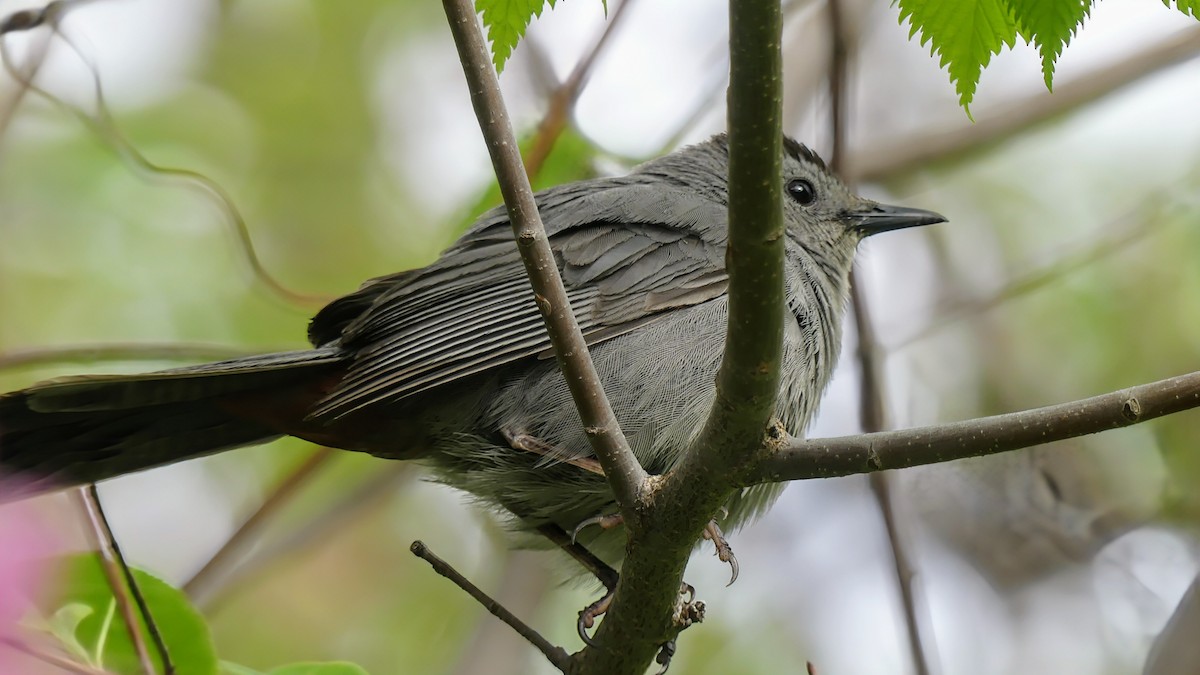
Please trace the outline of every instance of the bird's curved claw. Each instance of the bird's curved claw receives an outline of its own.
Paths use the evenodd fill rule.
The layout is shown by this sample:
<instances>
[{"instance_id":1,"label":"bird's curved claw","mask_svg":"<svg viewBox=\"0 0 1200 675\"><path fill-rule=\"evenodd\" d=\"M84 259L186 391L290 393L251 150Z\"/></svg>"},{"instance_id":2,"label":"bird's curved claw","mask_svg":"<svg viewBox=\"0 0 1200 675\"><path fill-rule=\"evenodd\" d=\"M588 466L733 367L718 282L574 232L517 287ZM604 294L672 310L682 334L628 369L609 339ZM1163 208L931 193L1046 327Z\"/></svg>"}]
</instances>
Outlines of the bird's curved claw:
<instances>
[{"instance_id":1,"label":"bird's curved claw","mask_svg":"<svg viewBox=\"0 0 1200 675\"><path fill-rule=\"evenodd\" d=\"M614 590L609 590L603 597L589 605L580 611L577 623L577 631L580 638L587 646L592 647L597 646L588 632L595 624L595 619L599 616L605 614L611 605L614 594Z\"/></svg>"},{"instance_id":2,"label":"bird's curved claw","mask_svg":"<svg viewBox=\"0 0 1200 675\"><path fill-rule=\"evenodd\" d=\"M611 529L623 523L623 517L617 512L612 514L603 514L586 519L577 524L571 533L571 543L576 544L577 535L584 529L593 525L597 525L606 530Z\"/></svg>"},{"instance_id":3,"label":"bird's curved claw","mask_svg":"<svg viewBox=\"0 0 1200 675\"><path fill-rule=\"evenodd\" d=\"M738 578L740 569L736 558L729 544L715 520L711 520L705 528L704 533L704 538L712 541L716 549L715 553L721 561L729 564L731 568L731 578L727 585L727 587L732 585Z\"/></svg>"}]
</instances>

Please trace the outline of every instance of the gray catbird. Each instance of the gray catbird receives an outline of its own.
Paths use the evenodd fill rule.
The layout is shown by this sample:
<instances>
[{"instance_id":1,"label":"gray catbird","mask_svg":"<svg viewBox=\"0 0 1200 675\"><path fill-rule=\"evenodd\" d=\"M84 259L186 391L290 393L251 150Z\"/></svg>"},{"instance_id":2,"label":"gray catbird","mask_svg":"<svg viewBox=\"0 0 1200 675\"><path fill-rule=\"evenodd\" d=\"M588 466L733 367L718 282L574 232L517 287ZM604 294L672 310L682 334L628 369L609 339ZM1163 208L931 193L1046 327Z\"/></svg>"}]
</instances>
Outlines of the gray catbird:
<instances>
[{"instance_id":1,"label":"gray catbird","mask_svg":"<svg viewBox=\"0 0 1200 675\"><path fill-rule=\"evenodd\" d=\"M22 477L30 490L90 482L288 435L387 458L425 460L438 478L514 515L522 526L558 525L564 528L615 509L552 354L503 208L486 212L460 240L428 267L372 280L321 310L309 325L310 350L265 355L140 375L84 376L51 381L0 397L0 471ZM724 270L728 154L724 135L639 166L629 176L582 181L549 189L536 197L574 309L615 411L641 464L651 473L667 472L699 429L712 401L726 328L727 278ZM801 435L836 365L850 266L859 240L877 232L944 221L933 212L880 205L852 194L807 147L785 138L786 304L785 349L776 415L789 432ZM728 505L730 525L761 511L779 492L773 485L744 490ZM597 541L601 554L613 561L622 548ZM589 537L613 537L598 530Z\"/></svg>"}]
</instances>

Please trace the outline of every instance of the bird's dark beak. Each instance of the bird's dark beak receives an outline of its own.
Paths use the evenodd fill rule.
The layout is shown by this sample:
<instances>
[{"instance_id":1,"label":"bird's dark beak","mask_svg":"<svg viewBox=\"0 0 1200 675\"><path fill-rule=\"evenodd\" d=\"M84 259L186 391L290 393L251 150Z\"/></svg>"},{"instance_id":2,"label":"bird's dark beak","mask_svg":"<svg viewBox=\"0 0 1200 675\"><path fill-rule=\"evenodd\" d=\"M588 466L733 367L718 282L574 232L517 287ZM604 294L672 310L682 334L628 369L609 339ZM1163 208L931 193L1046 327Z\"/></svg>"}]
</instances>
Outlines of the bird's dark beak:
<instances>
[{"instance_id":1,"label":"bird's dark beak","mask_svg":"<svg viewBox=\"0 0 1200 675\"><path fill-rule=\"evenodd\" d=\"M846 215L852 229L856 229L865 237L893 230L945 222L947 218L935 212L920 209L878 204L868 209L852 212Z\"/></svg>"}]
</instances>

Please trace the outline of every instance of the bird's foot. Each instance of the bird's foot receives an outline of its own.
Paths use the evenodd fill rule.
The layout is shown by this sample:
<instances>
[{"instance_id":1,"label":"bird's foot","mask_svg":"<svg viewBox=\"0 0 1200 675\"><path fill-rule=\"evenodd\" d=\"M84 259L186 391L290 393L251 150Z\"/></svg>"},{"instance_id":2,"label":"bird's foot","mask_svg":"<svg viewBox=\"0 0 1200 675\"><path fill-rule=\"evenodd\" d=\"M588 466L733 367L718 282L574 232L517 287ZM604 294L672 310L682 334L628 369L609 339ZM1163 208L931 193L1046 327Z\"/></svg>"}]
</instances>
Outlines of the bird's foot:
<instances>
[{"instance_id":1,"label":"bird's foot","mask_svg":"<svg viewBox=\"0 0 1200 675\"><path fill-rule=\"evenodd\" d=\"M686 597L677 604L673 620L680 632L692 625L703 621L706 609L704 601L695 600L695 588L685 582L680 587L679 594ZM672 639L661 645L655 661L662 666L656 675L665 675L669 667L676 650L676 639Z\"/></svg>"},{"instance_id":2,"label":"bird's foot","mask_svg":"<svg viewBox=\"0 0 1200 675\"><path fill-rule=\"evenodd\" d=\"M716 554L721 561L729 564L731 568L731 578L727 586L731 585L737 580L739 573L739 566L736 558L730 546L715 519L710 521L704 530L704 538L712 541L716 549Z\"/></svg>"},{"instance_id":3,"label":"bird's foot","mask_svg":"<svg viewBox=\"0 0 1200 675\"><path fill-rule=\"evenodd\" d=\"M589 631L595 624L595 619L606 613L610 607L615 593L615 587L607 590L603 597L587 606L580 611L577 623L577 631L582 641L589 646L596 646L591 638Z\"/></svg>"},{"instance_id":4,"label":"bird's foot","mask_svg":"<svg viewBox=\"0 0 1200 675\"><path fill-rule=\"evenodd\" d=\"M619 525L623 524L623 517L618 513L611 514L603 514L586 519L577 524L571 534L571 540L573 544L576 541L578 534L584 529L595 524L604 530L609 530Z\"/></svg>"}]
</instances>

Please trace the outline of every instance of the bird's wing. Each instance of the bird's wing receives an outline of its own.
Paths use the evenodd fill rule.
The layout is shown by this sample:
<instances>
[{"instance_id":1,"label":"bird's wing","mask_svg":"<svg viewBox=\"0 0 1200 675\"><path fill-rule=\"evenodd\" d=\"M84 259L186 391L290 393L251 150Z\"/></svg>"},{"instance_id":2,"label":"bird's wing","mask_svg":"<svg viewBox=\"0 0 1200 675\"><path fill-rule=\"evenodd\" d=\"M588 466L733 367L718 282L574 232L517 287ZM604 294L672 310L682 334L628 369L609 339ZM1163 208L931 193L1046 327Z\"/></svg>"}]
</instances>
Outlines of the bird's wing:
<instances>
[{"instance_id":1,"label":"bird's wing","mask_svg":"<svg viewBox=\"0 0 1200 675\"><path fill-rule=\"evenodd\" d=\"M326 337L340 328L340 345L354 355L351 367L339 386L318 404L311 415L320 418L340 417L381 401L392 401L523 359L549 356L550 345L507 220L497 216L484 219L435 263L421 270L371 282L323 318L318 314L310 333ZM553 193L541 204L550 236L574 312L589 344L601 342L661 317L667 311L711 300L726 293L723 241L707 239L690 226L690 218L718 218L717 229L723 235L724 207L697 196L680 194L664 206L636 201L643 191L614 188L605 200L585 191L576 196L574 205L552 202ZM348 309L371 304L354 320L347 320ZM573 215L590 212L596 220Z\"/></svg>"}]
</instances>

